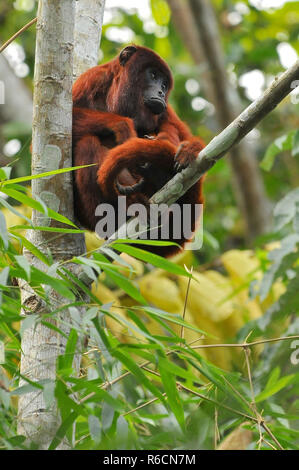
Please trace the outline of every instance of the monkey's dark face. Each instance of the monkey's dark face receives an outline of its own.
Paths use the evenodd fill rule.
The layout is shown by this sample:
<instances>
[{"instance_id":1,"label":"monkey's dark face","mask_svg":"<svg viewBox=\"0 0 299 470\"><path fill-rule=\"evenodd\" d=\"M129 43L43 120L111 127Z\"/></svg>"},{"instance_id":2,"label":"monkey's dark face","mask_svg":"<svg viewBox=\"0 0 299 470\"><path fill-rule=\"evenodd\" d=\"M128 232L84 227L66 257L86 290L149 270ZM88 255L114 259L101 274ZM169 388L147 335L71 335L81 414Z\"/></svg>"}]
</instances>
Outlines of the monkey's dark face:
<instances>
[{"instance_id":1,"label":"monkey's dark face","mask_svg":"<svg viewBox=\"0 0 299 470\"><path fill-rule=\"evenodd\" d=\"M143 92L144 103L150 110L153 114L158 115L165 111L167 105L166 101L166 97L169 86L167 76L155 67L148 67L145 71L145 75L144 77L145 83L144 94Z\"/></svg>"}]
</instances>

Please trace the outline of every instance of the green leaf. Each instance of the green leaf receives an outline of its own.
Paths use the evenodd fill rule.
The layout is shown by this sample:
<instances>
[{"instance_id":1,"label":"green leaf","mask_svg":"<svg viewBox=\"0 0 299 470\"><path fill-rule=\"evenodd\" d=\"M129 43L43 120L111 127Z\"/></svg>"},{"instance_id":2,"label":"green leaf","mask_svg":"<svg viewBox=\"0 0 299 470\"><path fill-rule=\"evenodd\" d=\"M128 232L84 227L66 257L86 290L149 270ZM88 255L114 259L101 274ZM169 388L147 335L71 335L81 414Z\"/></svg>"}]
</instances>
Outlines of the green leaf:
<instances>
[{"instance_id":1,"label":"green leaf","mask_svg":"<svg viewBox=\"0 0 299 470\"><path fill-rule=\"evenodd\" d=\"M14 190L16 189L3 188L2 191L10 197L20 202L25 205L30 207L52 218L53 219L62 223L76 227L75 224L65 217L53 210L48 207L45 211L45 206L36 200L19 191Z\"/></svg>"},{"instance_id":2,"label":"green leaf","mask_svg":"<svg viewBox=\"0 0 299 470\"><path fill-rule=\"evenodd\" d=\"M0 236L3 242L4 248L7 250L9 241L8 240L8 234L6 224L6 220L2 212L0 212Z\"/></svg>"},{"instance_id":3,"label":"green leaf","mask_svg":"<svg viewBox=\"0 0 299 470\"><path fill-rule=\"evenodd\" d=\"M149 263L155 266L165 270L174 274L190 277L191 275L187 273L185 269L178 265L160 256L132 246L115 242L112 245L113 248L117 250L128 254L147 263Z\"/></svg>"},{"instance_id":4,"label":"green leaf","mask_svg":"<svg viewBox=\"0 0 299 470\"><path fill-rule=\"evenodd\" d=\"M82 323L86 323L90 321L95 318L98 314L98 310L99 310L97 306L89 308L86 312L84 312L82 321L84 322Z\"/></svg>"},{"instance_id":5,"label":"green leaf","mask_svg":"<svg viewBox=\"0 0 299 470\"><path fill-rule=\"evenodd\" d=\"M295 156L299 155L299 130L297 130L293 136L292 143L292 153L291 153L293 157L297 157Z\"/></svg>"},{"instance_id":6,"label":"green leaf","mask_svg":"<svg viewBox=\"0 0 299 470\"><path fill-rule=\"evenodd\" d=\"M138 288L129 280L126 277L119 273L111 269L105 268L103 266L103 270L107 275L109 277L114 281L119 288L123 290L131 297L139 303L146 305L147 303L143 296L141 294Z\"/></svg>"},{"instance_id":7,"label":"green leaf","mask_svg":"<svg viewBox=\"0 0 299 470\"><path fill-rule=\"evenodd\" d=\"M113 312L113 313L106 309L102 307L100 312L102 312L114 319L121 325L125 325L131 330L135 332L140 335L145 337L150 341L154 340L153 336L150 334L146 328L140 328L134 325L130 322L124 318L117 314ZM158 344L162 345L159 341ZM157 340L154 341L157 342Z\"/></svg>"},{"instance_id":8,"label":"green leaf","mask_svg":"<svg viewBox=\"0 0 299 470\"><path fill-rule=\"evenodd\" d=\"M25 271L27 278L28 282L30 279L30 273L31 267L26 257L21 255L16 255L15 258L16 261L21 268Z\"/></svg>"},{"instance_id":9,"label":"green leaf","mask_svg":"<svg viewBox=\"0 0 299 470\"><path fill-rule=\"evenodd\" d=\"M280 248L273 250L268 254L268 258L273 262L269 269L266 272L260 284L259 295L261 301L265 300L274 281L280 276L284 274L285 270L292 266L293 262L297 259L296 248L299 242L299 235L291 234L282 239Z\"/></svg>"},{"instance_id":10,"label":"green leaf","mask_svg":"<svg viewBox=\"0 0 299 470\"><path fill-rule=\"evenodd\" d=\"M49 285L56 291L64 297L71 300L75 300L75 297L73 293L70 289L70 286L64 280L53 277L34 267L32 267L31 275L32 283Z\"/></svg>"},{"instance_id":11,"label":"green leaf","mask_svg":"<svg viewBox=\"0 0 299 470\"><path fill-rule=\"evenodd\" d=\"M62 423L56 433L50 445L48 450L55 450L56 448L60 443L64 437L67 431L74 422L77 417L77 414L74 410Z\"/></svg>"},{"instance_id":12,"label":"green leaf","mask_svg":"<svg viewBox=\"0 0 299 470\"><path fill-rule=\"evenodd\" d=\"M291 191L282 199L277 203L274 209L275 231L279 230L288 223L295 218L297 212L297 208L299 204L299 188L295 188L295 189Z\"/></svg>"},{"instance_id":13,"label":"green leaf","mask_svg":"<svg viewBox=\"0 0 299 470\"><path fill-rule=\"evenodd\" d=\"M22 235L11 230L10 229L10 233L17 239L20 239L25 248L26 248L34 255L44 263L44 264L49 266L50 264L50 262L46 256L34 245L23 236Z\"/></svg>"},{"instance_id":14,"label":"green leaf","mask_svg":"<svg viewBox=\"0 0 299 470\"><path fill-rule=\"evenodd\" d=\"M93 415L89 415L88 418L88 424L91 437L95 443L98 443L101 439L101 425L98 417Z\"/></svg>"},{"instance_id":15,"label":"green leaf","mask_svg":"<svg viewBox=\"0 0 299 470\"><path fill-rule=\"evenodd\" d=\"M281 136L274 141L268 148L264 157L260 164L260 167L266 171L270 171L274 163L275 159L276 156L283 151L292 149L292 142L294 134L294 131L291 131L289 134Z\"/></svg>"},{"instance_id":16,"label":"green leaf","mask_svg":"<svg viewBox=\"0 0 299 470\"><path fill-rule=\"evenodd\" d=\"M162 382L167 396L169 405L175 416L182 430L184 431L185 427L184 412L179 393L177 389L175 376L170 372L169 365L169 361L164 358L159 358L159 362L158 364Z\"/></svg>"},{"instance_id":17,"label":"green leaf","mask_svg":"<svg viewBox=\"0 0 299 470\"><path fill-rule=\"evenodd\" d=\"M77 170L79 169L97 165L98 164L90 164L88 165L78 166L60 169L42 173L36 175L32 175L28 176L15 178L4 182L3 181L2 186L4 186L10 184L23 182L28 181L35 179L39 179L39 178L51 176L64 173L71 171Z\"/></svg>"},{"instance_id":18,"label":"green leaf","mask_svg":"<svg viewBox=\"0 0 299 470\"><path fill-rule=\"evenodd\" d=\"M7 266L5 267L0 272L0 285L5 286L7 285L8 278L10 270L9 266Z\"/></svg>"},{"instance_id":19,"label":"green leaf","mask_svg":"<svg viewBox=\"0 0 299 470\"><path fill-rule=\"evenodd\" d=\"M7 166L8 167L4 167L0 168L0 181L3 180L8 180L10 176L12 168Z\"/></svg>"},{"instance_id":20,"label":"green leaf","mask_svg":"<svg viewBox=\"0 0 299 470\"><path fill-rule=\"evenodd\" d=\"M0 204L1 204L8 209L8 210L21 218L25 220L30 224L31 224L31 220L27 217L15 209L15 207L11 206L6 200L0 197Z\"/></svg>"},{"instance_id":21,"label":"green leaf","mask_svg":"<svg viewBox=\"0 0 299 470\"><path fill-rule=\"evenodd\" d=\"M43 383L49 379L44 379L36 382L31 380L26 376L23 376L21 373L20 376L29 384L23 385L11 391L11 395L20 395L32 392L36 392L38 390L43 390Z\"/></svg>"},{"instance_id":22,"label":"green leaf","mask_svg":"<svg viewBox=\"0 0 299 470\"><path fill-rule=\"evenodd\" d=\"M158 25L166 25L169 23L170 17L170 10L165 0L151 0L151 7L153 16L155 20Z\"/></svg>"},{"instance_id":23,"label":"green leaf","mask_svg":"<svg viewBox=\"0 0 299 470\"><path fill-rule=\"evenodd\" d=\"M68 229L55 227L41 226L16 225L11 227L10 226L10 230L35 230L51 232L58 233L84 233L87 232L83 229L84 230L78 229Z\"/></svg>"},{"instance_id":24,"label":"green leaf","mask_svg":"<svg viewBox=\"0 0 299 470\"><path fill-rule=\"evenodd\" d=\"M45 404L47 408L51 406L54 401L55 397L55 381L51 380L48 381L48 382L44 384L43 397L44 395Z\"/></svg>"},{"instance_id":25,"label":"green leaf","mask_svg":"<svg viewBox=\"0 0 299 470\"><path fill-rule=\"evenodd\" d=\"M276 382L269 385L258 395L254 398L257 403L263 401L271 396L275 394L284 388L292 382L296 376L297 375L294 374L283 377Z\"/></svg>"},{"instance_id":26,"label":"green leaf","mask_svg":"<svg viewBox=\"0 0 299 470\"><path fill-rule=\"evenodd\" d=\"M163 401L165 400L164 399L161 393L158 388L154 385L152 383L147 377L139 366L128 356L126 356L118 350L114 350L116 351L113 351L113 356L119 360L136 378L142 384L158 398L159 398Z\"/></svg>"},{"instance_id":27,"label":"green leaf","mask_svg":"<svg viewBox=\"0 0 299 470\"><path fill-rule=\"evenodd\" d=\"M169 313L159 309L152 307L146 306L144 307L140 307L140 309L145 310L151 317L155 316L168 321L179 325L197 332L204 335L216 339L213 335L206 332L200 329L193 325L191 325L186 322L178 315Z\"/></svg>"},{"instance_id":28,"label":"green leaf","mask_svg":"<svg viewBox=\"0 0 299 470\"><path fill-rule=\"evenodd\" d=\"M67 339L68 337L62 330L53 324L44 320L42 320L41 323L48 328L58 333L62 336Z\"/></svg>"},{"instance_id":29,"label":"green leaf","mask_svg":"<svg viewBox=\"0 0 299 470\"><path fill-rule=\"evenodd\" d=\"M189 370L184 369L178 365L166 358L161 357L158 362L171 373L176 376L177 376L193 381L198 381L198 377L197 377Z\"/></svg>"},{"instance_id":30,"label":"green leaf","mask_svg":"<svg viewBox=\"0 0 299 470\"><path fill-rule=\"evenodd\" d=\"M64 357L64 367L67 368L71 368L76 350L78 338L78 335L75 329L71 329L68 340L66 345Z\"/></svg>"}]
</instances>

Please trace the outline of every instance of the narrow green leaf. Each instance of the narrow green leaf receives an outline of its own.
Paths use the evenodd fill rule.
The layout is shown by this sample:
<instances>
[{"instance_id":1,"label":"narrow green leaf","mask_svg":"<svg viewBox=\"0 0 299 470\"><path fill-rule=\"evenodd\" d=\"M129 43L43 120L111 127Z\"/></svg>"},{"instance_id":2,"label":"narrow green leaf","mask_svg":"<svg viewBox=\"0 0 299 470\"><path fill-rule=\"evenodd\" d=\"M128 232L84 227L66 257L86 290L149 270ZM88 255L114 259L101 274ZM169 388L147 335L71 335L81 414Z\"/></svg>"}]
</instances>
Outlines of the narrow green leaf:
<instances>
[{"instance_id":1,"label":"narrow green leaf","mask_svg":"<svg viewBox=\"0 0 299 470\"><path fill-rule=\"evenodd\" d=\"M34 267L31 267L31 275L32 283L43 284L51 286L52 288L64 297L71 300L75 300L75 297L68 284L64 280L53 277Z\"/></svg>"},{"instance_id":2,"label":"narrow green leaf","mask_svg":"<svg viewBox=\"0 0 299 470\"><path fill-rule=\"evenodd\" d=\"M23 214L16 210L16 208L10 205L5 199L0 197L0 204L1 204L8 209L8 210L16 215L21 218L25 220L30 224L31 224L31 220Z\"/></svg>"},{"instance_id":3,"label":"narrow green leaf","mask_svg":"<svg viewBox=\"0 0 299 470\"><path fill-rule=\"evenodd\" d=\"M0 212L0 236L3 242L4 248L7 250L9 241L8 240L8 234L6 224L6 220L2 212Z\"/></svg>"},{"instance_id":4,"label":"narrow green leaf","mask_svg":"<svg viewBox=\"0 0 299 470\"><path fill-rule=\"evenodd\" d=\"M10 230L35 230L60 233L83 233L87 232L85 230L75 229L69 229L54 227L40 226L17 225L10 227Z\"/></svg>"},{"instance_id":5,"label":"narrow green leaf","mask_svg":"<svg viewBox=\"0 0 299 470\"><path fill-rule=\"evenodd\" d=\"M28 176L15 178L7 181L2 182L2 186L8 185L10 184L23 182L28 181L35 179L39 179L39 178L51 176L64 173L71 171L77 170L79 169L97 165L98 164L91 164L87 165L80 166L65 168L51 171L42 173L36 175L32 175Z\"/></svg>"},{"instance_id":6,"label":"narrow green leaf","mask_svg":"<svg viewBox=\"0 0 299 470\"><path fill-rule=\"evenodd\" d=\"M116 351L113 351L113 356L119 360L136 378L142 384L158 398L159 398L163 401L165 400L164 399L161 393L157 387L151 382L137 364L128 356L126 356L118 350L114 350Z\"/></svg>"},{"instance_id":7,"label":"narrow green leaf","mask_svg":"<svg viewBox=\"0 0 299 470\"><path fill-rule=\"evenodd\" d=\"M292 145L292 156L295 157L298 155L299 155L299 130L297 130L293 136Z\"/></svg>"},{"instance_id":8,"label":"narrow green leaf","mask_svg":"<svg viewBox=\"0 0 299 470\"><path fill-rule=\"evenodd\" d=\"M114 270L104 267L103 266L103 271L115 282L117 286L123 290L131 297L139 303L146 305L147 303L143 296L141 294L138 288L129 280L126 277L119 273Z\"/></svg>"},{"instance_id":9,"label":"narrow green leaf","mask_svg":"<svg viewBox=\"0 0 299 470\"><path fill-rule=\"evenodd\" d=\"M197 332L206 336L211 337L215 339L215 336L206 332L205 331L200 329L193 325L191 325L184 321L179 315L173 314L171 314L162 310L152 307L148 306L142 307L141 305L140 309L144 310L151 316L156 316L162 319L179 325Z\"/></svg>"},{"instance_id":10,"label":"narrow green leaf","mask_svg":"<svg viewBox=\"0 0 299 470\"><path fill-rule=\"evenodd\" d=\"M173 374L173 375L188 379L189 380L194 381L198 381L198 377L197 377L189 370L184 369L178 365L166 358L162 357L159 360L160 365L169 371L168 372Z\"/></svg>"},{"instance_id":11,"label":"narrow green leaf","mask_svg":"<svg viewBox=\"0 0 299 470\"><path fill-rule=\"evenodd\" d=\"M50 445L48 450L55 450L60 443L63 439L67 432L67 431L72 425L77 417L77 414L74 410L62 423L56 433Z\"/></svg>"},{"instance_id":12,"label":"narrow green leaf","mask_svg":"<svg viewBox=\"0 0 299 470\"><path fill-rule=\"evenodd\" d=\"M287 376L283 377L269 387L264 390L259 394L257 396L255 399L256 402L261 402L280 391L281 390L291 383L294 379L296 377L295 374L292 374Z\"/></svg>"},{"instance_id":13,"label":"narrow green leaf","mask_svg":"<svg viewBox=\"0 0 299 470\"><path fill-rule=\"evenodd\" d=\"M76 227L74 223L64 216L49 208L45 212L45 206L38 201L34 199L19 191L14 190L16 189L3 188L2 191L10 197L33 209L38 211L53 219L62 223Z\"/></svg>"},{"instance_id":14,"label":"narrow green leaf","mask_svg":"<svg viewBox=\"0 0 299 470\"><path fill-rule=\"evenodd\" d=\"M75 329L71 329L68 340L66 345L64 357L64 364L66 368L70 367L71 369L76 350L78 338L78 335Z\"/></svg>"},{"instance_id":15,"label":"narrow green leaf","mask_svg":"<svg viewBox=\"0 0 299 470\"><path fill-rule=\"evenodd\" d=\"M27 280L30 280L30 273L31 267L26 257L21 255L17 255L16 254L15 259L20 267L25 271L27 278Z\"/></svg>"},{"instance_id":16,"label":"narrow green leaf","mask_svg":"<svg viewBox=\"0 0 299 470\"><path fill-rule=\"evenodd\" d=\"M117 250L128 254L136 258L165 270L174 274L181 275L189 277L191 276L185 269L178 265L172 262L167 259L152 253L147 252L144 250L129 245L117 243L113 243L112 247Z\"/></svg>"},{"instance_id":17,"label":"narrow green leaf","mask_svg":"<svg viewBox=\"0 0 299 470\"><path fill-rule=\"evenodd\" d=\"M15 236L16 239L20 239L25 248L26 248L34 255L44 263L44 264L49 266L50 264L50 262L46 256L36 247L23 236L22 235L11 230L10 233Z\"/></svg>"},{"instance_id":18,"label":"narrow green leaf","mask_svg":"<svg viewBox=\"0 0 299 470\"><path fill-rule=\"evenodd\" d=\"M292 149L292 142L294 134L294 131L291 131L289 134L281 136L274 141L268 148L264 157L260 164L260 167L266 171L270 171L274 163L275 159L276 156L283 151Z\"/></svg>"},{"instance_id":19,"label":"narrow green leaf","mask_svg":"<svg viewBox=\"0 0 299 470\"><path fill-rule=\"evenodd\" d=\"M184 412L180 397L177 389L175 376L170 372L168 365L168 361L163 359L159 358L159 369L161 376L162 381L168 400L169 405L175 416L182 430L184 431L185 427Z\"/></svg>"}]
</instances>

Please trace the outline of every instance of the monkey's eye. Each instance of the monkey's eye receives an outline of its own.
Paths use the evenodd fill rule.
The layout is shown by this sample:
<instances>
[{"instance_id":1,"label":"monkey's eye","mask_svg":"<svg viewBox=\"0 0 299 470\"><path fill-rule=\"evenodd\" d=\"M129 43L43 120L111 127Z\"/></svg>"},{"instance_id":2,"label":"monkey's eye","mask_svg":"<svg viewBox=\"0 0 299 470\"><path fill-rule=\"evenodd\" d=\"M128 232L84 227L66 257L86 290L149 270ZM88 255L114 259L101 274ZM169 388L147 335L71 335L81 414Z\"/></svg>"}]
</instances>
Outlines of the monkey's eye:
<instances>
[{"instance_id":1,"label":"monkey's eye","mask_svg":"<svg viewBox=\"0 0 299 470\"><path fill-rule=\"evenodd\" d=\"M157 75L155 71L152 71L151 73L151 77L154 81L157 77Z\"/></svg>"},{"instance_id":2,"label":"monkey's eye","mask_svg":"<svg viewBox=\"0 0 299 470\"><path fill-rule=\"evenodd\" d=\"M165 91L167 90L168 86L166 82L163 82L162 85L162 90Z\"/></svg>"}]
</instances>

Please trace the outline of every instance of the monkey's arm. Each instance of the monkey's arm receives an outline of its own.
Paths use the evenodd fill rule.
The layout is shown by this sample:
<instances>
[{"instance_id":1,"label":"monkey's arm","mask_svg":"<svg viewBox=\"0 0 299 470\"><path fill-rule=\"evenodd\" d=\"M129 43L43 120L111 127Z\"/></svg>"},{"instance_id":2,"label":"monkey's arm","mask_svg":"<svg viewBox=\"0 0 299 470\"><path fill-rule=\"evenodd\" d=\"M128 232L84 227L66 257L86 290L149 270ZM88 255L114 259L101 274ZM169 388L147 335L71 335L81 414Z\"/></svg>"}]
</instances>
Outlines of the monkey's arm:
<instances>
[{"instance_id":1,"label":"monkey's arm","mask_svg":"<svg viewBox=\"0 0 299 470\"><path fill-rule=\"evenodd\" d=\"M136 137L136 133L132 119L107 112L84 108L74 107L73 110L73 135L76 140L82 139L85 135L94 135L100 137L102 136L107 137L112 134L114 135L117 144L121 144L132 137Z\"/></svg>"}]
</instances>

